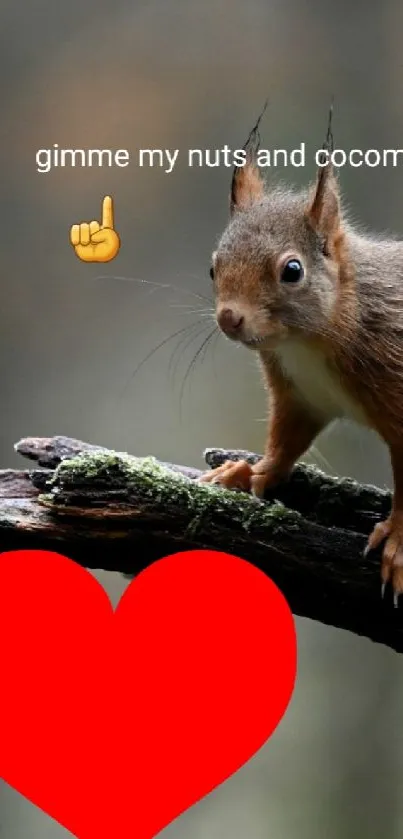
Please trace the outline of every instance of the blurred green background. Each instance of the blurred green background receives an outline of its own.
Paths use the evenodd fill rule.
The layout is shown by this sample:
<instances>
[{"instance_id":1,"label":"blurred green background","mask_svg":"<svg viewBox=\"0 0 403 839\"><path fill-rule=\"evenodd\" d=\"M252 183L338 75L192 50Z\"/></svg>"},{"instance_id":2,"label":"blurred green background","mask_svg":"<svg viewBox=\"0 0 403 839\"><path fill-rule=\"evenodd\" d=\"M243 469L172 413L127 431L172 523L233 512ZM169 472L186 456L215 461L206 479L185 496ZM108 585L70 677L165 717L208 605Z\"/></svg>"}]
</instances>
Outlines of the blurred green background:
<instances>
[{"instance_id":1,"label":"blurred green background","mask_svg":"<svg viewBox=\"0 0 403 839\"><path fill-rule=\"evenodd\" d=\"M266 405L254 356L220 339L186 372L210 325L202 295L210 296L210 253L226 222L229 169L186 168L187 148L240 148L267 95L271 101L262 128L262 146L291 149L303 141L311 151L322 144L331 94L335 96L335 145L346 148L399 148L403 143L402 5L395 0L375 4L310 0L168 0L53 3L49 0L0 0L1 184L0 228L2 267L0 286L1 467L21 466L12 446L21 436L64 434L141 455L151 453L164 459L201 466L203 449L208 445L263 449ZM228 782L165 830L166 839L377 839L403 836L403 736L401 730L403 670L400 658L387 649L340 631L298 618L299 668L297 687L287 715L266 747ZM371 229L400 233L403 229L403 167L342 169L339 178L352 216ZM309 457L330 472L390 486L389 453L373 434L342 424L323 435ZM80 263L68 242L71 224L99 217L102 196L113 195L122 249L113 263L99 267ZM61 839L69 834L3 783L0 787L0 835L8 839ZM59 169L37 174L35 150L56 144L65 148L128 148L133 156L129 168ZM137 148L180 148L182 156L171 174L134 165ZM273 174L297 184L314 178L312 163L304 169L283 169ZM126 584L120 577L98 572L115 603ZM132 376L137 366L161 341L194 322L202 325L167 342ZM116 721L116 738L124 736L124 723ZM167 284L161 290L147 283Z\"/></svg>"}]
</instances>

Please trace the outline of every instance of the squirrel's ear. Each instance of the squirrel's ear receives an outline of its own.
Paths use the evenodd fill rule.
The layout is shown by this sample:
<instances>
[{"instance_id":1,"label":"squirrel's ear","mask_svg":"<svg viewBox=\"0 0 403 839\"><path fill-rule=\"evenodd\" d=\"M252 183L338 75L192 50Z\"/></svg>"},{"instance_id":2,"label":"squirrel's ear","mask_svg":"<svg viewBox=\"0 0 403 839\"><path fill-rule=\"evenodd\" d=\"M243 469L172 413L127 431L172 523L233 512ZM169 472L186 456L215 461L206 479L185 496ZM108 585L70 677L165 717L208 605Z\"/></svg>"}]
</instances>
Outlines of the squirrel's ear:
<instances>
[{"instance_id":1,"label":"squirrel's ear","mask_svg":"<svg viewBox=\"0 0 403 839\"><path fill-rule=\"evenodd\" d=\"M257 163L257 159L260 143L259 125L267 106L267 101L243 148L245 155L245 162L243 166L235 166L233 174L230 195L230 211L231 215L238 210L243 210L249 207L256 201L263 197L264 191L264 183L259 169Z\"/></svg>"},{"instance_id":2,"label":"squirrel's ear","mask_svg":"<svg viewBox=\"0 0 403 839\"><path fill-rule=\"evenodd\" d=\"M340 204L339 189L336 177L331 163L327 163L325 166L321 166L318 172L313 198L311 199L307 209L307 218L312 227L327 241L331 240L337 233L340 226Z\"/></svg>"},{"instance_id":3,"label":"squirrel's ear","mask_svg":"<svg viewBox=\"0 0 403 839\"><path fill-rule=\"evenodd\" d=\"M243 167L236 167L232 180L230 198L230 211L231 215L237 210L242 210L246 209L252 204L263 196L264 192L264 185L260 171L254 161L247 161Z\"/></svg>"}]
</instances>

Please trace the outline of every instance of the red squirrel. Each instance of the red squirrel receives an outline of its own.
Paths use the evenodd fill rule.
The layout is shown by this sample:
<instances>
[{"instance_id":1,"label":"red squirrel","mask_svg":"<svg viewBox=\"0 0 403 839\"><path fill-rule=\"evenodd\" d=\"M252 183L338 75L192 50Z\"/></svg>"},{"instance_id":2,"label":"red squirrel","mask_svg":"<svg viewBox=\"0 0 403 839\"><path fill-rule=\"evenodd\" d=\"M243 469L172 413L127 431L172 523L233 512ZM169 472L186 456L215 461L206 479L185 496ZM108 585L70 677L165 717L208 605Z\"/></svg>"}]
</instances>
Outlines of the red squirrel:
<instances>
[{"instance_id":1,"label":"red squirrel","mask_svg":"<svg viewBox=\"0 0 403 839\"><path fill-rule=\"evenodd\" d=\"M381 567L382 595L388 582L392 585L395 606L403 589L403 242L362 233L349 222L342 208L338 180L328 154L320 159L315 185L301 191L265 184L256 161L260 143L259 126L261 114L245 145L247 163L234 169L230 193L230 218L214 252L210 274L214 287L217 324L226 336L258 354L268 394L268 425L264 456L257 464L227 462L203 475L200 480L253 492L257 497L286 477L325 426L341 416L376 430L389 447L394 479L393 503L389 517L375 526L367 542L366 553L384 542ZM331 115L324 150L332 144Z\"/></svg>"}]
</instances>

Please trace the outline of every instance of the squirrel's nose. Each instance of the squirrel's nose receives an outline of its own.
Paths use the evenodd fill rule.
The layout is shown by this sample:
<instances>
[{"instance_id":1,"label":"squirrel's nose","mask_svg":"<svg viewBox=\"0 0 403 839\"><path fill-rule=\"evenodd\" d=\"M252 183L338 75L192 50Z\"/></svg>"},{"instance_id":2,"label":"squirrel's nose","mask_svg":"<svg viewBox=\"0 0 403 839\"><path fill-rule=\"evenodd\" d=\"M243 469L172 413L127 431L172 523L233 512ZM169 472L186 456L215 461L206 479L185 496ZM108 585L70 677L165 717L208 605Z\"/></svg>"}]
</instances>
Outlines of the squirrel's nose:
<instances>
[{"instance_id":1,"label":"squirrel's nose","mask_svg":"<svg viewBox=\"0 0 403 839\"><path fill-rule=\"evenodd\" d=\"M220 310L217 314L217 321L222 331L228 335L236 335L240 330L244 321L244 317L234 310L228 307L227 307Z\"/></svg>"}]
</instances>

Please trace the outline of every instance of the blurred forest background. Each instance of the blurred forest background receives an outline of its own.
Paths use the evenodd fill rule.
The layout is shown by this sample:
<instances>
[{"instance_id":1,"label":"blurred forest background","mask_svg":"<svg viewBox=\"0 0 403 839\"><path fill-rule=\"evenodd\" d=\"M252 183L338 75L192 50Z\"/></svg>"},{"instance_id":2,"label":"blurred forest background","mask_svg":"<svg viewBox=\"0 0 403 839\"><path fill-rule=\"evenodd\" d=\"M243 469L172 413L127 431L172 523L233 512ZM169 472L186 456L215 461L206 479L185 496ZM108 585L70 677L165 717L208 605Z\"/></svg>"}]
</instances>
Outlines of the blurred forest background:
<instances>
[{"instance_id":1,"label":"blurred forest background","mask_svg":"<svg viewBox=\"0 0 403 839\"><path fill-rule=\"evenodd\" d=\"M254 356L219 339L194 366L183 385L187 370L210 325L201 295L210 296L210 254L226 221L230 169L186 168L187 148L240 148L267 95L271 102L262 127L262 147L293 148L304 140L308 153L322 144L331 94L335 94L335 143L341 148L403 147L402 5L396 0L375 4L326 0L147 0L126 0L55 3L50 0L0 0L1 171L0 390L2 398L0 450L2 468L22 465L13 452L13 443L23 436L64 434L141 455L152 453L164 459L200 466L202 450L209 445L263 449L266 405ZM299 673L295 694L287 714L269 744L235 776L163 832L165 839L374 839L403 837L403 728L401 722L403 666L398 656L361 638L298 619ZM353 215L370 228L403 234L403 167L341 169L341 184ZM325 434L310 456L326 470L382 485L390 485L389 455L375 436L346 425ZM101 267L80 263L69 244L70 224L99 217L103 195L113 195L122 249L113 263ZM70 835L3 783L0 787L0 835L6 839L61 839ZM55 144L65 148L129 148L133 163L126 169L57 169L37 174L35 151ZM180 148L182 156L172 173L135 166L137 148ZM303 170L289 168L273 174L299 184L315 176L312 163ZM98 573L115 603L126 584L119 576ZM195 322L201 326L169 341L132 376L137 366L167 336ZM162 290L134 279L168 285ZM125 730L116 722L116 737Z\"/></svg>"}]
</instances>

